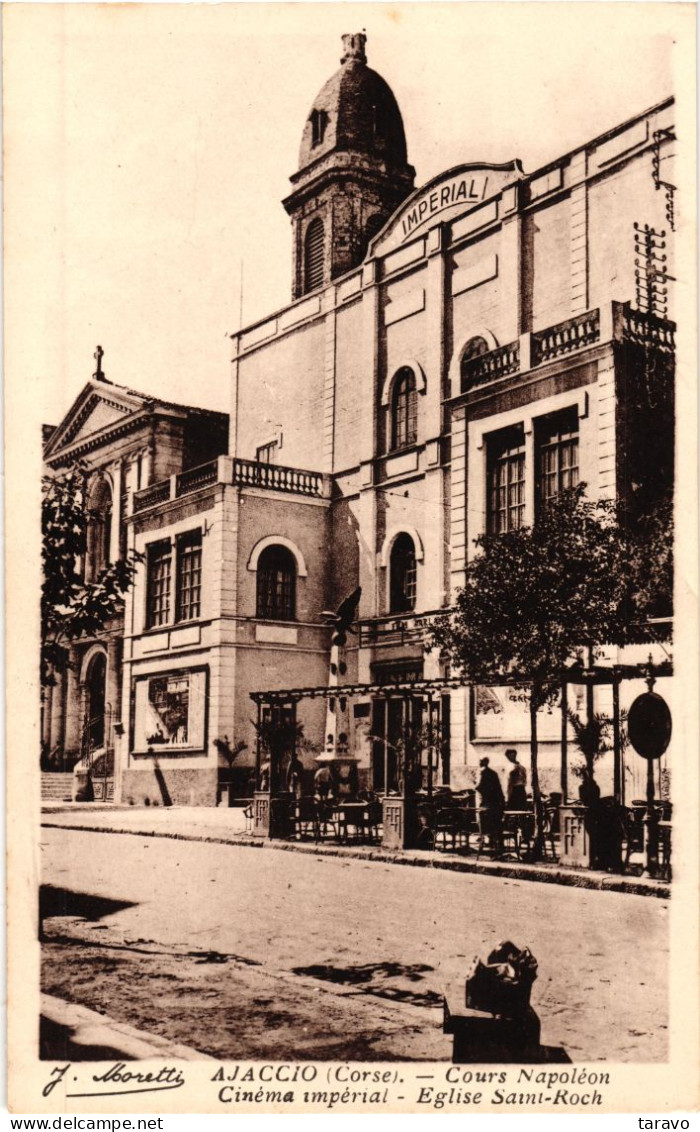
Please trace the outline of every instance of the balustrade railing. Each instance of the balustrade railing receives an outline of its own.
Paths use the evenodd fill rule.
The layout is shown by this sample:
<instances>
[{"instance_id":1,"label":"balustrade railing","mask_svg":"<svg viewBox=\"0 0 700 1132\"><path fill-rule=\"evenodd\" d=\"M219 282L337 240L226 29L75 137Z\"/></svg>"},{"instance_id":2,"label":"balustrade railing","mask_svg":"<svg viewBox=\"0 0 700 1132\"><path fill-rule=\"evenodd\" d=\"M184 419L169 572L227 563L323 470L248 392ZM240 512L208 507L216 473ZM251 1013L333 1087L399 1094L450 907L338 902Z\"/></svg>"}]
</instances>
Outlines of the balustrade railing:
<instances>
[{"instance_id":1,"label":"balustrade railing","mask_svg":"<svg viewBox=\"0 0 700 1132\"><path fill-rule=\"evenodd\" d=\"M279 491L318 497L323 495L323 473L235 458L233 462L233 473L232 482L238 486L261 487Z\"/></svg>"},{"instance_id":2,"label":"balustrade railing","mask_svg":"<svg viewBox=\"0 0 700 1132\"><path fill-rule=\"evenodd\" d=\"M240 487L257 487L321 498L324 494L324 475L318 472L242 459L233 459L230 483ZM222 470L219 459L188 470L175 476L174 499L192 493L217 482L226 482L225 462ZM134 514L168 501L171 497L171 480L168 479L134 493Z\"/></svg>"},{"instance_id":3,"label":"balustrade railing","mask_svg":"<svg viewBox=\"0 0 700 1132\"><path fill-rule=\"evenodd\" d=\"M465 392L475 387L509 375L518 371L520 355L519 342L516 341L475 357L463 362L461 373L461 391Z\"/></svg>"},{"instance_id":4,"label":"balustrade railing","mask_svg":"<svg viewBox=\"0 0 700 1132\"><path fill-rule=\"evenodd\" d=\"M190 469L176 476L176 495L179 496L196 491L209 484L217 482L218 474L218 463L216 460Z\"/></svg>"},{"instance_id":5,"label":"balustrade railing","mask_svg":"<svg viewBox=\"0 0 700 1132\"><path fill-rule=\"evenodd\" d=\"M623 337L627 340L637 344L669 351L673 351L675 347L674 337L675 323L633 308L628 303L623 305L622 314Z\"/></svg>"},{"instance_id":6,"label":"balustrade railing","mask_svg":"<svg viewBox=\"0 0 700 1132\"><path fill-rule=\"evenodd\" d=\"M134 494L134 498L133 509L135 513L145 510L168 500L170 496L170 480L165 480L148 487L139 491Z\"/></svg>"},{"instance_id":7,"label":"balustrade railing","mask_svg":"<svg viewBox=\"0 0 700 1132\"><path fill-rule=\"evenodd\" d=\"M595 309L532 334L531 339L531 363L533 367L594 343L600 339L600 311Z\"/></svg>"}]
</instances>

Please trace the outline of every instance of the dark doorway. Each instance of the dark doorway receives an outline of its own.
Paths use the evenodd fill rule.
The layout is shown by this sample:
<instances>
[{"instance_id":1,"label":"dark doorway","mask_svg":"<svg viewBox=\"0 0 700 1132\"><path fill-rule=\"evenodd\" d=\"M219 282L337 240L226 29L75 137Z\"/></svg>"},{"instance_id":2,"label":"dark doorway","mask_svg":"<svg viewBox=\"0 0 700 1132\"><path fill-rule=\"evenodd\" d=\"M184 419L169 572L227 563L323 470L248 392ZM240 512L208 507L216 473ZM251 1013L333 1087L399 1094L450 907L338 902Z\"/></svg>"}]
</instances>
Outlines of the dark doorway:
<instances>
[{"instance_id":1,"label":"dark doorway","mask_svg":"<svg viewBox=\"0 0 700 1132\"><path fill-rule=\"evenodd\" d=\"M86 725L88 750L96 750L104 746L105 742L106 675L106 655L102 653L97 653L90 663L86 683L87 694L86 715Z\"/></svg>"}]
</instances>

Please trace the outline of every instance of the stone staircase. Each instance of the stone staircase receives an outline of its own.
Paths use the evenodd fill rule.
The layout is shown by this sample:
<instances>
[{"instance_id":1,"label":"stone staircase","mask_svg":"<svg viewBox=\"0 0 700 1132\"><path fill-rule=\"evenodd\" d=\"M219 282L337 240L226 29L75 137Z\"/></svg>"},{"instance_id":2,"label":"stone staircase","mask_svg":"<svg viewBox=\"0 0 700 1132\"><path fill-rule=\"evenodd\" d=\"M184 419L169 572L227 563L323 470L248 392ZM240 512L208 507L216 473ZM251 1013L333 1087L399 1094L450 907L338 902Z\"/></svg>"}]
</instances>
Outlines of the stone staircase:
<instances>
[{"instance_id":1,"label":"stone staircase","mask_svg":"<svg viewBox=\"0 0 700 1132\"><path fill-rule=\"evenodd\" d=\"M73 777L72 772L41 772L41 802L56 802L71 801L71 796Z\"/></svg>"}]
</instances>

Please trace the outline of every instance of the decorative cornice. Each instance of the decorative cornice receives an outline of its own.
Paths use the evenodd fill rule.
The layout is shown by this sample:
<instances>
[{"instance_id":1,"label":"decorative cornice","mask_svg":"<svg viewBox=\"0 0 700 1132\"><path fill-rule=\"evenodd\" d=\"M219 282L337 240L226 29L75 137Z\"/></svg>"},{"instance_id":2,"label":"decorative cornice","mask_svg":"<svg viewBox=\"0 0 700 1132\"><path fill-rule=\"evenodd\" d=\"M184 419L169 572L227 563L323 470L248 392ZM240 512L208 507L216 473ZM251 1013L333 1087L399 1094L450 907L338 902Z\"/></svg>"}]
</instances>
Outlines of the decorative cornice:
<instances>
[{"instance_id":1,"label":"decorative cornice","mask_svg":"<svg viewBox=\"0 0 700 1132\"><path fill-rule=\"evenodd\" d=\"M59 466L65 463L70 463L84 455L125 435L141 426L147 425L151 419L151 415L141 411L130 416L123 420L93 434L82 442L72 446L63 447L58 451L44 458L47 464Z\"/></svg>"},{"instance_id":2,"label":"decorative cornice","mask_svg":"<svg viewBox=\"0 0 700 1132\"><path fill-rule=\"evenodd\" d=\"M70 443L96 406L101 403L105 403L108 407L113 408L123 414L128 414L134 411L111 399L93 393L86 401L62 436L61 440L64 445Z\"/></svg>"}]
</instances>

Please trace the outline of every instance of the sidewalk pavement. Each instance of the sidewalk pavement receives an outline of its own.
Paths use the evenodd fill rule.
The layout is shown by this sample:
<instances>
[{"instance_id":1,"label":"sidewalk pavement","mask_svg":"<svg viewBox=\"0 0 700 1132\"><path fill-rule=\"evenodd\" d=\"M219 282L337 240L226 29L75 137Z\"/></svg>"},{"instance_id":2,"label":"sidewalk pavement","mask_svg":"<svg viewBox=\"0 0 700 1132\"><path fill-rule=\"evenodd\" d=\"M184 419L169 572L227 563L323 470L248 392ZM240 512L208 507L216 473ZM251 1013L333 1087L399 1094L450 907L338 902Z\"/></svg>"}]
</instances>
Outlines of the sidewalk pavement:
<instances>
[{"instance_id":1,"label":"sidewalk pavement","mask_svg":"<svg viewBox=\"0 0 700 1132\"><path fill-rule=\"evenodd\" d=\"M48 827L143 836L151 836L240 846L261 849L265 848L413 866L446 869L460 872L570 886L587 889L669 898L671 885L667 882L645 877L627 876L567 867L554 862L525 863L514 860L497 861L445 851L405 850L386 850L381 845L345 844L273 840L255 837L247 831L243 809L235 807L138 807L96 803L42 804L42 825Z\"/></svg>"},{"instance_id":2,"label":"sidewalk pavement","mask_svg":"<svg viewBox=\"0 0 700 1132\"><path fill-rule=\"evenodd\" d=\"M125 1061L146 1059L161 1060L213 1060L208 1055L181 1044L172 1042L155 1034L145 1032L78 1004L71 1003L52 995L42 993L40 1013L40 1055L43 1060L103 1061L116 1059Z\"/></svg>"}]
</instances>

